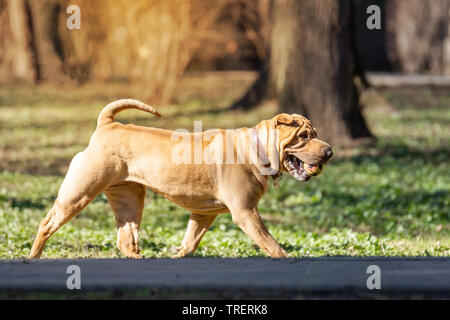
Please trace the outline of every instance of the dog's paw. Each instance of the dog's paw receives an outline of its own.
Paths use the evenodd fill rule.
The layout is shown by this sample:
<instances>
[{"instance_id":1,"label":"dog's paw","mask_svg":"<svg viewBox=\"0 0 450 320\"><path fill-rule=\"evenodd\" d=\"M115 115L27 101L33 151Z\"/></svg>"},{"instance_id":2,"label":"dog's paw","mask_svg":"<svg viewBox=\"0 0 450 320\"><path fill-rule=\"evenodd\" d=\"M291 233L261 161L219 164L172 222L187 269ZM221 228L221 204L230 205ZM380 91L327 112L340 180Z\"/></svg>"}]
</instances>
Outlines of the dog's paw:
<instances>
[{"instance_id":1,"label":"dog's paw","mask_svg":"<svg viewBox=\"0 0 450 320\"><path fill-rule=\"evenodd\" d=\"M142 255L135 253L127 253L125 254L124 254L126 258L133 259L142 259Z\"/></svg>"},{"instance_id":2,"label":"dog's paw","mask_svg":"<svg viewBox=\"0 0 450 320\"><path fill-rule=\"evenodd\" d=\"M270 254L270 257L273 258L289 258L290 256L282 249L274 253Z\"/></svg>"},{"instance_id":3,"label":"dog's paw","mask_svg":"<svg viewBox=\"0 0 450 320\"><path fill-rule=\"evenodd\" d=\"M180 251L171 257L171 258L175 259L180 258L182 258L188 255L188 252L184 250L180 250Z\"/></svg>"},{"instance_id":4,"label":"dog's paw","mask_svg":"<svg viewBox=\"0 0 450 320\"><path fill-rule=\"evenodd\" d=\"M183 247L179 246L172 245L169 250L169 252L173 254L177 254L182 248Z\"/></svg>"},{"instance_id":5,"label":"dog's paw","mask_svg":"<svg viewBox=\"0 0 450 320\"><path fill-rule=\"evenodd\" d=\"M171 257L175 259L177 258L181 258L194 255L193 254L193 251L192 251L187 248L185 248L181 247L176 254Z\"/></svg>"}]
</instances>

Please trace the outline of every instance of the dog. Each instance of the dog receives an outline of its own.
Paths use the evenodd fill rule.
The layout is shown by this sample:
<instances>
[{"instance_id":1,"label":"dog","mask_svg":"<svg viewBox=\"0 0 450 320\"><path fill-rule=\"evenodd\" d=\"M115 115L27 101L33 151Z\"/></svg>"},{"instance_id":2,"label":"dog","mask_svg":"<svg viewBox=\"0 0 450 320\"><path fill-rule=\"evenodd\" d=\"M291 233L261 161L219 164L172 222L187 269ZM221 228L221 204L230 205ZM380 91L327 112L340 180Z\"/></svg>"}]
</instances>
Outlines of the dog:
<instances>
[{"instance_id":1,"label":"dog","mask_svg":"<svg viewBox=\"0 0 450 320\"><path fill-rule=\"evenodd\" d=\"M127 258L140 258L138 235L147 188L158 193L189 211L190 215L186 233L179 250L173 257L180 258L195 252L203 236L218 215L230 212L235 223L268 255L274 258L287 257L286 253L267 230L257 210L258 201L268 189L268 180L272 177L276 183L284 171L300 181L306 181L318 174L333 155L330 145L318 139L316 130L308 119L300 115L282 113L269 120L262 121L252 128L242 128L234 130L212 130L190 133L114 122L114 115L126 109L137 109L162 117L155 109L137 100L124 99L108 104L99 115L96 129L91 137L88 147L73 158L52 208L40 223L36 237L28 258L39 258L49 237L76 215L101 192L105 194L115 215L117 226L117 247Z\"/></svg>"}]
</instances>

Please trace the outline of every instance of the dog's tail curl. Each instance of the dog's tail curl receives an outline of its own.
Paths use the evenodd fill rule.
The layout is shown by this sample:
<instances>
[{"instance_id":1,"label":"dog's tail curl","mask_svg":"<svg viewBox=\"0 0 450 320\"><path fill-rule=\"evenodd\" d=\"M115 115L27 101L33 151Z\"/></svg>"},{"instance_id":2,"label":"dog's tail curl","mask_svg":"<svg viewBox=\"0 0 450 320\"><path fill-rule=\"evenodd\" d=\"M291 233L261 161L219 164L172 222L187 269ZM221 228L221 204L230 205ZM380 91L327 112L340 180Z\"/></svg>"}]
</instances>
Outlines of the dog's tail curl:
<instances>
[{"instance_id":1,"label":"dog's tail curl","mask_svg":"<svg viewBox=\"0 0 450 320\"><path fill-rule=\"evenodd\" d=\"M109 104L103 108L99 115L97 124L97 128L104 126L113 122L115 114L122 111L126 109L136 109L147 112L151 113L160 118L161 116L156 109L138 100L132 99L122 99L113 102Z\"/></svg>"}]
</instances>

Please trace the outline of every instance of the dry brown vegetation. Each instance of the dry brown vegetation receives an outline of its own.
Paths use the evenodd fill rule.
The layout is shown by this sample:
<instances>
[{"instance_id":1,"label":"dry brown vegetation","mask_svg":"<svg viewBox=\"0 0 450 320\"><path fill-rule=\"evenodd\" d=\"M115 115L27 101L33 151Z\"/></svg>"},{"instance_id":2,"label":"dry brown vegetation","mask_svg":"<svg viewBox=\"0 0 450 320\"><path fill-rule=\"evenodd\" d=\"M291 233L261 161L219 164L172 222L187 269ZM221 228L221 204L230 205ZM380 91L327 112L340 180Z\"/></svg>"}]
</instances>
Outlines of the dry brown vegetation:
<instances>
[{"instance_id":1,"label":"dry brown vegetation","mask_svg":"<svg viewBox=\"0 0 450 320\"><path fill-rule=\"evenodd\" d=\"M70 2L76 3L81 7L85 16L81 30L74 32L65 32L64 24L60 23L60 33L68 35L64 51L67 61L68 68L79 76L86 76L97 79L123 78L140 83L136 88L136 97L161 103L166 102L172 97L176 84L183 73L198 45L200 38L210 28L215 16L220 12L221 6L204 4L194 9L194 1L190 0L167 1L161 0L144 1L144 0L133 1L133 6L126 0L116 0L112 6L109 0L91 1L83 0ZM90 75L83 75L83 69L90 71Z\"/></svg>"},{"instance_id":2,"label":"dry brown vegetation","mask_svg":"<svg viewBox=\"0 0 450 320\"><path fill-rule=\"evenodd\" d=\"M234 55L236 61L252 55L256 59L263 59L267 56L268 36L268 0L261 0L248 2L243 0L220 0L216 1L198 0L136 0L132 2L125 0L41 0L37 2L30 0L0 0L0 19L2 40L0 40L0 74L2 82L20 80L33 84L47 82L58 85L65 84L84 83L89 81L125 80L132 84L134 97L156 104L168 103L173 96L176 85L194 56L200 61L223 59L228 55ZM81 30L69 30L66 26L66 7L77 4L81 11Z\"/></svg>"}]
</instances>

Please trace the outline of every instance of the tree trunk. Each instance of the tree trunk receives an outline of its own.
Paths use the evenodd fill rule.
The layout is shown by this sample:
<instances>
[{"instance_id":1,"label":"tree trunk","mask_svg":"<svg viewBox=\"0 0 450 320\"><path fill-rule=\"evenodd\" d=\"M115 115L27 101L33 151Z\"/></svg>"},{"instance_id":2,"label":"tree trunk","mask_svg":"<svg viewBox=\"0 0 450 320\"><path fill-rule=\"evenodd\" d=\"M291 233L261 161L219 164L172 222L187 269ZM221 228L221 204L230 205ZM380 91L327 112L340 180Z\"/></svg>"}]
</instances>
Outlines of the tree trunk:
<instances>
[{"instance_id":1,"label":"tree trunk","mask_svg":"<svg viewBox=\"0 0 450 320\"><path fill-rule=\"evenodd\" d=\"M61 4L68 1L52 0L28 0L28 4L30 9L32 26L32 32L35 52L37 57L38 81L47 81L59 84L72 82L68 76L64 73L61 43L58 33L58 19L61 8Z\"/></svg>"},{"instance_id":2,"label":"tree trunk","mask_svg":"<svg viewBox=\"0 0 450 320\"><path fill-rule=\"evenodd\" d=\"M435 0L431 1L415 0L386 0L385 4L386 20L386 36L388 55L394 66L394 69L406 72L420 72L426 70L435 73L443 73L446 67L445 62L445 50L444 43L448 33L450 0Z\"/></svg>"},{"instance_id":3,"label":"tree trunk","mask_svg":"<svg viewBox=\"0 0 450 320\"><path fill-rule=\"evenodd\" d=\"M9 81L18 79L24 81L34 83L44 81L58 84L74 82L64 73L63 59L60 39L58 33L58 22L59 12L67 1L63 0L0 0L0 22L1 28L0 33L1 37L0 44L0 72L1 80Z\"/></svg>"},{"instance_id":4,"label":"tree trunk","mask_svg":"<svg viewBox=\"0 0 450 320\"><path fill-rule=\"evenodd\" d=\"M233 103L230 107L230 109L238 109L247 110L258 104L265 98L273 98L273 93L268 86L269 62L270 49L271 31L271 17L270 13L272 8L273 0L257 0L252 11L255 11L257 17L254 29L252 31L256 40L254 46L262 62L262 65L259 70L257 79L254 83L241 98ZM249 28L246 28L246 33L249 33ZM244 26L246 24L244 20Z\"/></svg>"},{"instance_id":5,"label":"tree trunk","mask_svg":"<svg viewBox=\"0 0 450 320\"><path fill-rule=\"evenodd\" d=\"M25 0L9 0L5 1L0 1L0 75L2 81L18 80L32 83L36 81L37 77L35 56L32 49L32 40L30 34L30 26L29 13L26 6Z\"/></svg>"},{"instance_id":6,"label":"tree trunk","mask_svg":"<svg viewBox=\"0 0 450 320\"><path fill-rule=\"evenodd\" d=\"M256 80L249 89L245 92L243 96L233 103L229 108L232 110L248 110L259 104L263 99L270 97L268 85L269 81L268 77L269 73L269 68L268 64L264 61L262 68L259 70L257 79Z\"/></svg>"},{"instance_id":7,"label":"tree trunk","mask_svg":"<svg viewBox=\"0 0 450 320\"><path fill-rule=\"evenodd\" d=\"M356 68L353 42L351 29L352 23L352 5L350 0L322 0L318 1L300 0L274 0L269 81L274 88L281 110L285 112L302 114L309 118L318 129L320 137L333 144L346 144L360 138L373 138L361 113L358 90L354 83Z\"/></svg>"},{"instance_id":8,"label":"tree trunk","mask_svg":"<svg viewBox=\"0 0 450 320\"><path fill-rule=\"evenodd\" d=\"M392 63L388 57L387 46L387 26L385 4L386 0L352 0L354 5L354 9L352 18L354 22L353 27L353 34L355 41L356 52L358 53L362 67L365 71L392 71L393 69ZM372 5L377 5L380 9L381 21L381 29L368 29L366 23L369 16L367 13L367 8ZM401 31L400 27L397 31Z\"/></svg>"}]
</instances>

